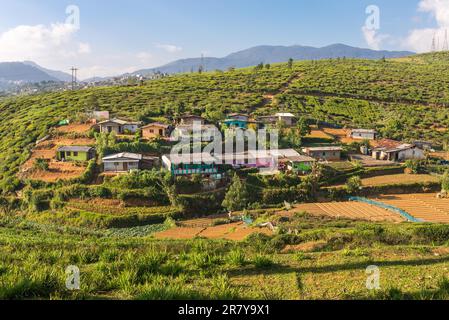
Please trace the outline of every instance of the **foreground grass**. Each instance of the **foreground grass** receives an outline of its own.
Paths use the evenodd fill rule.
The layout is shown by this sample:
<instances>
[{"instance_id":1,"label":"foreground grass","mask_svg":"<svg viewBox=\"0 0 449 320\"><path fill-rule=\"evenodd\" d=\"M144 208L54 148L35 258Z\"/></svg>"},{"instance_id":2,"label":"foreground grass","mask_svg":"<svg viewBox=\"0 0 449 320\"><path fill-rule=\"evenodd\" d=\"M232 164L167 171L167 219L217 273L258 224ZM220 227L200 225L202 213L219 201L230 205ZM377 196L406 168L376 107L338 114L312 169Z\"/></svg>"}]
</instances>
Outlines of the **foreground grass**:
<instances>
[{"instance_id":1,"label":"foreground grass","mask_svg":"<svg viewBox=\"0 0 449 320\"><path fill-rule=\"evenodd\" d=\"M449 299L449 285L445 278L448 274L449 250L445 238L446 227L421 225L369 225L346 221L321 220L304 216L288 223L285 227L301 226L300 236L279 235L272 238L256 234L246 241L240 243L199 239L187 241L159 241L143 234L144 230L127 232L99 232L43 226L4 218L0 219L0 299L238 299ZM65 286L67 276L64 271L70 264L79 267L81 274L81 287L79 291L68 291ZM381 290L371 291L366 289L366 268L371 265L379 266Z\"/></svg>"}]
</instances>

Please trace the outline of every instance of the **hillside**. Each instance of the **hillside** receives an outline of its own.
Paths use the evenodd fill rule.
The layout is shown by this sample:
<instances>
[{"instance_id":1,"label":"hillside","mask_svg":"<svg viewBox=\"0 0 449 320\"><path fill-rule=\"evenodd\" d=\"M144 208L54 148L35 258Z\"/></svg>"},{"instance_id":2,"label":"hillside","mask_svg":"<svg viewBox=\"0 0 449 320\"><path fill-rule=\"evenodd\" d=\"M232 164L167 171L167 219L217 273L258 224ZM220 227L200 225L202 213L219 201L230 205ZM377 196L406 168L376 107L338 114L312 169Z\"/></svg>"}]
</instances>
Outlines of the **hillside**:
<instances>
[{"instance_id":1,"label":"hillside","mask_svg":"<svg viewBox=\"0 0 449 320\"><path fill-rule=\"evenodd\" d=\"M201 74L184 74L147 82L143 86L99 88L12 98L1 98L0 103L0 112L2 119L0 126L0 176L3 190L9 190L19 183L15 178L19 165L27 160L30 146L38 139L44 137L55 123L63 118L77 119L93 106L93 101L116 115L136 119L166 118L176 112L203 113L212 120L219 120L221 112L242 111L269 114L277 110L288 111L303 115L311 119L333 122L341 125L375 127L385 136L401 139L427 139L441 144L449 126L449 75L448 63L443 59L436 62L427 55L419 62L346 59L296 62L291 70L286 64L272 65L270 69L255 71L253 67L226 72L213 72Z\"/></svg>"},{"instance_id":2,"label":"hillside","mask_svg":"<svg viewBox=\"0 0 449 320\"><path fill-rule=\"evenodd\" d=\"M298 61L305 60L319 60L333 58L353 58L368 59L395 58L409 56L414 54L413 52L399 51L380 51L358 48L340 44L335 44L320 48L296 45L294 46L258 46L230 54L223 58L207 57L203 59L199 58L184 59L172 62L161 67L136 71L132 74L146 74L158 71L164 73L181 73L199 70L199 66L203 64L206 70L225 70L231 67L238 68L242 68L256 65L260 63L275 63L286 62L291 58Z\"/></svg>"}]
</instances>

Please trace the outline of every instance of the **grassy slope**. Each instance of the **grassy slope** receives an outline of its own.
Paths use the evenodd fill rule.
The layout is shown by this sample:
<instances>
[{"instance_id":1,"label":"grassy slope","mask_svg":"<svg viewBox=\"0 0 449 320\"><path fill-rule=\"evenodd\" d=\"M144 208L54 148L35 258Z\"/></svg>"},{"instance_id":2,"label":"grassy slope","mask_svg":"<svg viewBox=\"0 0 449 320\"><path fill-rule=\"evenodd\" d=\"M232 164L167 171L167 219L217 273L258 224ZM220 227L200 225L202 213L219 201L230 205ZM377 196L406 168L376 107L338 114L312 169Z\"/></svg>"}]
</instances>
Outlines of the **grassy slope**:
<instances>
[{"instance_id":1,"label":"grassy slope","mask_svg":"<svg viewBox=\"0 0 449 320\"><path fill-rule=\"evenodd\" d=\"M189 241L155 241L147 237L137 237L115 238L101 233L72 229L62 230L54 227L4 219L0 223L0 299L34 298L75 299L89 298L150 299L200 299L204 298L221 299L241 298L250 299L310 299L397 298L434 299L449 298L449 290L444 277L447 273L448 248L438 246L446 243L438 234L443 230L436 227L430 232L423 232L420 225L369 225L344 221L319 220L302 217L293 222L303 229L296 240L277 237L273 241L260 236L243 243L230 243L222 241L193 240ZM64 270L69 265L79 266L81 273L81 290L74 292L66 291ZM381 273L380 282L381 290L373 292L366 289L366 268L371 265L379 266ZM310 242L322 244L309 253L280 253L279 249L287 240L311 247Z\"/></svg>"},{"instance_id":2,"label":"grassy slope","mask_svg":"<svg viewBox=\"0 0 449 320\"><path fill-rule=\"evenodd\" d=\"M274 107L301 113L313 118L347 124L384 127L391 118L396 119L405 127L400 129L403 137L416 137L439 139L444 133L428 130L430 126L449 127L448 111L442 105L449 105L449 82L447 61L438 55L439 59L425 56L416 64L416 57L412 62L348 60L340 60L296 63L293 70L289 70L285 64L276 65L267 70L256 73L251 69L244 69L226 73L186 74L146 83L143 87L96 88L73 92L53 93L15 98L0 99L0 112L2 119L0 126L0 180L12 178L18 167L27 158L30 145L47 134L49 128L62 118L73 118L91 108L92 95L96 97L102 109L107 109L119 116L132 117L166 117L168 110L176 110L180 104L184 104L184 112L202 113L208 105L212 110L233 111L250 111L255 110L259 113L271 113ZM273 101L266 97L271 94L277 95Z\"/></svg>"}]
</instances>

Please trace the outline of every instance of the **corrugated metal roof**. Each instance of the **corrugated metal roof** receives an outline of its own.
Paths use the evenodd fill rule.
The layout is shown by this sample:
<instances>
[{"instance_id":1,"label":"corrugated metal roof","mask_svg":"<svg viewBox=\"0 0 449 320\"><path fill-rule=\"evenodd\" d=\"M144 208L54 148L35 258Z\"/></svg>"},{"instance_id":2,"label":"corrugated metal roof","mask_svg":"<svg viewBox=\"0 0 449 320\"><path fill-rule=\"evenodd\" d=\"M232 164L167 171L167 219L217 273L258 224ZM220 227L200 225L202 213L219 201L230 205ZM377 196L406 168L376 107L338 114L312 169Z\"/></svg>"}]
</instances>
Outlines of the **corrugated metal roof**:
<instances>
[{"instance_id":1,"label":"corrugated metal roof","mask_svg":"<svg viewBox=\"0 0 449 320\"><path fill-rule=\"evenodd\" d=\"M143 159L143 155L141 154L130 153L124 152L125 153L120 153L107 156L102 159L104 161L102 162L122 160L124 161L126 160L139 161Z\"/></svg>"},{"instance_id":2,"label":"corrugated metal roof","mask_svg":"<svg viewBox=\"0 0 449 320\"><path fill-rule=\"evenodd\" d=\"M88 152L94 149L94 148L87 146L62 146L57 149L58 152Z\"/></svg>"}]
</instances>

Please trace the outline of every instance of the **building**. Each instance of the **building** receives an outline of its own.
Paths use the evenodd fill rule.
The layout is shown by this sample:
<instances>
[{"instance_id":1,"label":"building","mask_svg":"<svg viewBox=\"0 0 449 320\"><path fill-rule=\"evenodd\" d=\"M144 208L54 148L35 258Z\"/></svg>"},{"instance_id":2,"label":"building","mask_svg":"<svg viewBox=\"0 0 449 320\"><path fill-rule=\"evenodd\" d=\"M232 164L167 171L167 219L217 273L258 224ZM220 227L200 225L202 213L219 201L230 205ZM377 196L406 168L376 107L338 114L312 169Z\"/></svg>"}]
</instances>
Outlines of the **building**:
<instances>
[{"instance_id":1,"label":"building","mask_svg":"<svg viewBox=\"0 0 449 320\"><path fill-rule=\"evenodd\" d=\"M168 131L169 127L168 125L160 123L151 123L141 128L142 132L142 137L149 140L154 139L160 138L167 137L169 133Z\"/></svg>"},{"instance_id":2,"label":"building","mask_svg":"<svg viewBox=\"0 0 449 320\"><path fill-rule=\"evenodd\" d=\"M293 126L296 122L296 116L291 113L278 113L275 115L278 120L278 121L283 123L287 126Z\"/></svg>"},{"instance_id":3,"label":"building","mask_svg":"<svg viewBox=\"0 0 449 320\"><path fill-rule=\"evenodd\" d=\"M278 157L279 169L286 171L290 171L299 174L305 174L311 171L314 163L316 163L315 159L311 157L299 154L298 152L292 149L286 149L282 150L278 150L279 154L274 153Z\"/></svg>"},{"instance_id":4,"label":"building","mask_svg":"<svg viewBox=\"0 0 449 320\"><path fill-rule=\"evenodd\" d=\"M141 154L129 153L123 153L115 154L104 157L102 160L104 168L104 172L128 172L132 170L140 170L151 169L157 165L159 158L155 157L145 156Z\"/></svg>"},{"instance_id":5,"label":"building","mask_svg":"<svg viewBox=\"0 0 449 320\"><path fill-rule=\"evenodd\" d=\"M427 151L429 151L433 149L433 145L432 142L424 141L415 141L411 143L420 149Z\"/></svg>"},{"instance_id":6,"label":"building","mask_svg":"<svg viewBox=\"0 0 449 320\"><path fill-rule=\"evenodd\" d=\"M424 150L419 148L413 144L409 144L393 140L387 139L383 139L377 143L377 146L373 149L372 154L373 159L379 160L383 160L397 162L403 162L407 160L422 160L426 158Z\"/></svg>"},{"instance_id":7,"label":"building","mask_svg":"<svg viewBox=\"0 0 449 320\"><path fill-rule=\"evenodd\" d=\"M348 136L353 139L360 140L376 140L377 138L377 132L376 130L364 129L354 129L349 132Z\"/></svg>"},{"instance_id":8,"label":"building","mask_svg":"<svg viewBox=\"0 0 449 320\"><path fill-rule=\"evenodd\" d=\"M175 128L175 132L174 136L178 139L195 139L200 140L206 142L213 141L215 136L219 131L214 125L200 124L199 123L197 128L197 124L183 125L179 125Z\"/></svg>"},{"instance_id":9,"label":"building","mask_svg":"<svg viewBox=\"0 0 449 320\"><path fill-rule=\"evenodd\" d=\"M204 153L200 153L196 154L176 155L164 155L162 158L162 164L163 168L171 172L172 175L177 176L198 174L212 176L217 176L219 172L219 167L221 163L220 159L210 154Z\"/></svg>"},{"instance_id":10,"label":"building","mask_svg":"<svg viewBox=\"0 0 449 320\"><path fill-rule=\"evenodd\" d=\"M315 159L319 160L332 161L336 161L341 160L341 154L343 150L343 148L342 147L334 146L329 146L327 147L318 147L304 148L303 151L305 154Z\"/></svg>"},{"instance_id":11,"label":"building","mask_svg":"<svg viewBox=\"0 0 449 320\"><path fill-rule=\"evenodd\" d=\"M57 155L56 157L58 161L78 161L83 162L88 161L95 158L96 153L94 147L84 146L62 146L57 149Z\"/></svg>"},{"instance_id":12,"label":"building","mask_svg":"<svg viewBox=\"0 0 449 320\"><path fill-rule=\"evenodd\" d=\"M258 118L259 121L267 125L276 125L278 122L282 122L284 125L289 126L293 126L296 122L296 116L291 113L276 113L275 115L267 116L262 116Z\"/></svg>"},{"instance_id":13,"label":"building","mask_svg":"<svg viewBox=\"0 0 449 320\"><path fill-rule=\"evenodd\" d=\"M275 170L287 168L289 165L291 171L300 172L309 172L315 160L313 158L302 156L292 149L274 150L251 150L239 153L228 153L212 155L205 153L178 155L166 155L162 157L163 167L168 170L174 175L186 175L199 174L211 176L217 176L224 166L230 166L235 169L246 168L253 168L262 169L271 168Z\"/></svg>"},{"instance_id":14,"label":"building","mask_svg":"<svg viewBox=\"0 0 449 320\"><path fill-rule=\"evenodd\" d=\"M141 124L140 122L132 122L124 120L118 119L111 119L113 120L108 120L98 123L98 126L100 130L100 132L105 133L110 133L114 132L117 134L133 134L137 132Z\"/></svg>"},{"instance_id":15,"label":"building","mask_svg":"<svg viewBox=\"0 0 449 320\"><path fill-rule=\"evenodd\" d=\"M179 123L180 125L191 126L195 123L199 123L202 125L203 125L207 122L206 121L203 117L195 115L187 115L182 117L181 116Z\"/></svg>"}]
</instances>

